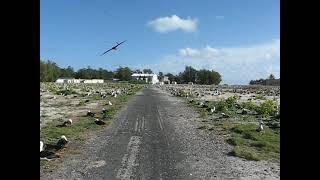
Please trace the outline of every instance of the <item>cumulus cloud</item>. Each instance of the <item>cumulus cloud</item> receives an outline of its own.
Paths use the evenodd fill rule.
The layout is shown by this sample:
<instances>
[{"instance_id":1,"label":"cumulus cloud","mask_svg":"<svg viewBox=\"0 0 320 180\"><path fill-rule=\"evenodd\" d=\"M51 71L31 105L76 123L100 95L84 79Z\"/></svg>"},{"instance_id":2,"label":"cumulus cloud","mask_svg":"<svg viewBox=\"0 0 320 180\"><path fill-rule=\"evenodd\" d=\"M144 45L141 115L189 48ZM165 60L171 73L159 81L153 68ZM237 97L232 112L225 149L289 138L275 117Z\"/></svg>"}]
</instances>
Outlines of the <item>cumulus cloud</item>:
<instances>
[{"instance_id":1,"label":"cumulus cloud","mask_svg":"<svg viewBox=\"0 0 320 180\"><path fill-rule=\"evenodd\" d=\"M174 31L179 29L184 31L187 32L195 32L197 29L197 19L192 19L189 17L186 19L180 18L180 17L176 15L172 15L171 17L161 17L151 21L147 23L148 26L153 28L155 31L163 33L164 32Z\"/></svg>"},{"instance_id":2,"label":"cumulus cloud","mask_svg":"<svg viewBox=\"0 0 320 180\"><path fill-rule=\"evenodd\" d=\"M174 54L164 56L157 64L147 65L151 68L156 71L175 73L175 74L184 70L185 66L190 65L197 69L211 69L217 71L222 75L223 83L234 84L248 84L250 80L264 78L268 77L272 72L277 78L280 77L280 40L278 39L270 42L244 47L225 47L219 48L208 46L201 48L191 48L189 47L180 49Z\"/></svg>"}]
</instances>

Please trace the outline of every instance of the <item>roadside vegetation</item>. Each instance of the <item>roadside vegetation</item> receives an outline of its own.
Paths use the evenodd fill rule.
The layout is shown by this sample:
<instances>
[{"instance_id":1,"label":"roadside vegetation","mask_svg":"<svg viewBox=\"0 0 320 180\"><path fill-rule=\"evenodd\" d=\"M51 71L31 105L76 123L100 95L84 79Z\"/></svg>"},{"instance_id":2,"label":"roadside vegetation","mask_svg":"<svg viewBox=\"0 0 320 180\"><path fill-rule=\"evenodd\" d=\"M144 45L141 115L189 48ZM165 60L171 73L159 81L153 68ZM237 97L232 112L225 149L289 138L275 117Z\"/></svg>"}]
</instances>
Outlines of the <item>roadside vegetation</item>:
<instances>
[{"instance_id":1,"label":"roadside vegetation","mask_svg":"<svg viewBox=\"0 0 320 180\"><path fill-rule=\"evenodd\" d=\"M206 101L194 99L190 97L186 99L189 105L193 107L197 110L201 117L206 119L198 129L213 131L213 129L217 130L219 134L226 136L227 142L234 147L230 154L231 155L251 160L259 161L260 160L280 160L280 117L277 117L277 103L273 100L267 100L262 97L264 96L258 96L258 99L265 99L262 103L258 104L253 101L249 101L240 103L238 102L239 98L238 96L233 96L228 98L215 101ZM259 132L256 130L258 129L260 120L264 121L263 130ZM211 109L215 109L214 113Z\"/></svg>"}]
</instances>

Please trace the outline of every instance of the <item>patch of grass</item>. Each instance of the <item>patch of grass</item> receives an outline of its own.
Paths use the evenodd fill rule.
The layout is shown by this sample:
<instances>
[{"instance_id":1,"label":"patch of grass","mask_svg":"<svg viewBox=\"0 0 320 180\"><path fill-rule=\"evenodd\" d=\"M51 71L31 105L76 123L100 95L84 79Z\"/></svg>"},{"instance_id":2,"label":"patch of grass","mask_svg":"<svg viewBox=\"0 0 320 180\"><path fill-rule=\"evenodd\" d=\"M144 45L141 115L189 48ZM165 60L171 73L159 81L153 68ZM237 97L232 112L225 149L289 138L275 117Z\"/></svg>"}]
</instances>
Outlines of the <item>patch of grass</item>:
<instances>
[{"instance_id":1,"label":"patch of grass","mask_svg":"<svg viewBox=\"0 0 320 180\"><path fill-rule=\"evenodd\" d=\"M120 96L118 96L119 101L122 102L127 102L129 97L129 95L123 94Z\"/></svg>"},{"instance_id":2,"label":"patch of grass","mask_svg":"<svg viewBox=\"0 0 320 180\"><path fill-rule=\"evenodd\" d=\"M252 110L256 111L254 110L256 110L258 106L253 102L251 101L246 102L242 103L242 106L247 109Z\"/></svg>"},{"instance_id":3,"label":"patch of grass","mask_svg":"<svg viewBox=\"0 0 320 180\"><path fill-rule=\"evenodd\" d=\"M200 108L199 109L200 117L202 118L206 118L208 115L208 111L206 109Z\"/></svg>"},{"instance_id":4,"label":"patch of grass","mask_svg":"<svg viewBox=\"0 0 320 180\"><path fill-rule=\"evenodd\" d=\"M207 129L209 127L206 125L202 125L197 128L198 129Z\"/></svg>"},{"instance_id":5,"label":"patch of grass","mask_svg":"<svg viewBox=\"0 0 320 180\"><path fill-rule=\"evenodd\" d=\"M230 129L231 133L231 138L226 141L234 146L234 150L232 152L233 155L251 160L274 159L280 159L280 134L267 127L261 132L256 132L257 125L253 124L240 124L242 125L237 125Z\"/></svg>"},{"instance_id":6,"label":"patch of grass","mask_svg":"<svg viewBox=\"0 0 320 180\"><path fill-rule=\"evenodd\" d=\"M228 121L224 121L222 124L222 128L227 131L228 131L234 127L236 126L236 124L232 122Z\"/></svg>"},{"instance_id":7,"label":"patch of grass","mask_svg":"<svg viewBox=\"0 0 320 180\"><path fill-rule=\"evenodd\" d=\"M89 98L92 100L100 100L103 99L99 96L101 95L96 94L93 95Z\"/></svg>"},{"instance_id":8,"label":"patch of grass","mask_svg":"<svg viewBox=\"0 0 320 180\"><path fill-rule=\"evenodd\" d=\"M263 100L267 100L267 99L264 95L260 94L257 94L255 98L256 99Z\"/></svg>"},{"instance_id":9,"label":"patch of grass","mask_svg":"<svg viewBox=\"0 0 320 180\"><path fill-rule=\"evenodd\" d=\"M94 118L82 117L81 118L77 120L77 122L72 124L72 126L68 127L55 127L59 124L61 124L61 122L53 122L49 124L45 127L41 129L41 134L40 134L43 140L46 144L54 144L57 142L61 135L65 135L68 139L72 140L77 138L88 129L98 129L99 127L94 122Z\"/></svg>"},{"instance_id":10,"label":"patch of grass","mask_svg":"<svg viewBox=\"0 0 320 180\"><path fill-rule=\"evenodd\" d=\"M234 156L235 156L247 159L248 160L252 160L257 161L262 160L258 153L253 149L247 148L248 147L239 146L235 146L233 150L232 150L230 154Z\"/></svg>"},{"instance_id":11,"label":"patch of grass","mask_svg":"<svg viewBox=\"0 0 320 180\"><path fill-rule=\"evenodd\" d=\"M242 138L238 137L235 137L227 139L227 142L232 145L234 146L238 146L244 144L245 142L243 141L246 141Z\"/></svg>"},{"instance_id":12,"label":"patch of grass","mask_svg":"<svg viewBox=\"0 0 320 180\"><path fill-rule=\"evenodd\" d=\"M61 93L66 95L77 94L79 94L77 92L71 89L67 90L68 89L62 89L64 90L59 90L55 92L55 94L60 95Z\"/></svg>"}]
</instances>

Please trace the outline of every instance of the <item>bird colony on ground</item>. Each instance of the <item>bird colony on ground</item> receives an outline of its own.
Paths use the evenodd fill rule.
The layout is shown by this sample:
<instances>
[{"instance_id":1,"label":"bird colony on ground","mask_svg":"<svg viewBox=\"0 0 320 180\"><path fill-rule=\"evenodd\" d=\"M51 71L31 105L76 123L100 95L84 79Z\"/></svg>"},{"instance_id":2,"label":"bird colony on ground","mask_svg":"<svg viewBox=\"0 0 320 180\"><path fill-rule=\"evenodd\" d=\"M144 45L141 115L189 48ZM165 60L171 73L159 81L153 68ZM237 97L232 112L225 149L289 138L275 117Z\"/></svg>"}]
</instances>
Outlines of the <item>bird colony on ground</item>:
<instances>
[{"instance_id":1,"label":"bird colony on ground","mask_svg":"<svg viewBox=\"0 0 320 180\"><path fill-rule=\"evenodd\" d=\"M280 130L280 86L260 86L244 85L240 86L214 85L199 85L179 84L177 85L158 85L157 87L166 91L175 96L186 98L187 102L203 110L205 114L210 116L217 121L225 119L232 119L242 123L253 123L257 124L257 131L263 131L263 125L267 125L268 127Z\"/></svg>"},{"instance_id":2,"label":"bird colony on ground","mask_svg":"<svg viewBox=\"0 0 320 180\"><path fill-rule=\"evenodd\" d=\"M107 124L102 119L98 119L96 115L98 113L102 113L104 118L108 111L113 105L115 101L123 95L133 95L137 90L137 85L135 85L124 83L114 83L92 84L69 84L47 83L40 83L40 130L48 126L51 123L59 124L55 127L62 128L69 128L82 117L87 116L88 118L92 118L92 123L99 125ZM55 153L64 147L69 141L64 134L60 134L60 137L56 137L56 144L49 144L48 142L44 142L44 137L40 137L40 158L42 159L49 160L60 157Z\"/></svg>"}]
</instances>

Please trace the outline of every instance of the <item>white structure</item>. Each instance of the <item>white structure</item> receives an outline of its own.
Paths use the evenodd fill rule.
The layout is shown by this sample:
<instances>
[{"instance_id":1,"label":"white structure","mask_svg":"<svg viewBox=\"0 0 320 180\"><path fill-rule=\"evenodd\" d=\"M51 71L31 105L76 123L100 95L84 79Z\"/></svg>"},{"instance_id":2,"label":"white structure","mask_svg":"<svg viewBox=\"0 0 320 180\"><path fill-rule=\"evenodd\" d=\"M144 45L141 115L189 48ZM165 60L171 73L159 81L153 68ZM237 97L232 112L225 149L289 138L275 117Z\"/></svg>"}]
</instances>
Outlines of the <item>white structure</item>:
<instances>
[{"instance_id":1,"label":"white structure","mask_svg":"<svg viewBox=\"0 0 320 180\"><path fill-rule=\"evenodd\" d=\"M168 76L164 76L162 81L166 84L170 84L170 81Z\"/></svg>"},{"instance_id":2,"label":"white structure","mask_svg":"<svg viewBox=\"0 0 320 180\"><path fill-rule=\"evenodd\" d=\"M102 79L90 79L92 80L87 79L83 81L85 82L83 83L104 83L104 80Z\"/></svg>"},{"instance_id":3,"label":"white structure","mask_svg":"<svg viewBox=\"0 0 320 180\"><path fill-rule=\"evenodd\" d=\"M74 78L73 83L81 83L82 80L80 79L75 79Z\"/></svg>"},{"instance_id":4,"label":"white structure","mask_svg":"<svg viewBox=\"0 0 320 180\"><path fill-rule=\"evenodd\" d=\"M58 79L57 78L56 83L104 83L104 80L102 79L81 79L69 78L63 77Z\"/></svg>"},{"instance_id":5,"label":"white structure","mask_svg":"<svg viewBox=\"0 0 320 180\"><path fill-rule=\"evenodd\" d=\"M141 74L135 73L130 76L134 78L137 80L145 80L147 84L148 83L155 84L159 82L158 76L155 74Z\"/></svg>"},{"instance_id":6,"label":"white structure","mask_svg":"<svg viewBox=\"0 0 320 180\"><path fill-rule=\"evenodd\" d=\"M79 79L72 78L66 77L62 77L58 79L57 78L56 83L77 83L79 81L80 83Z\"/></svg>"}]
</instances>

